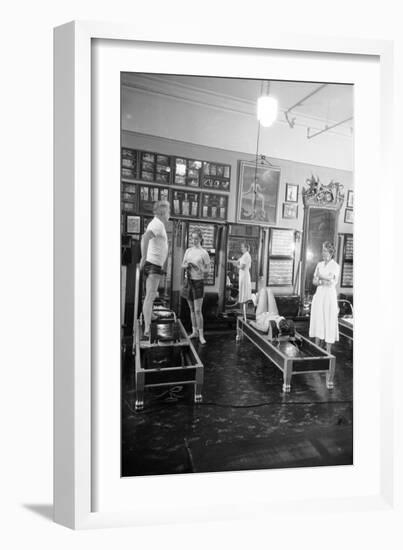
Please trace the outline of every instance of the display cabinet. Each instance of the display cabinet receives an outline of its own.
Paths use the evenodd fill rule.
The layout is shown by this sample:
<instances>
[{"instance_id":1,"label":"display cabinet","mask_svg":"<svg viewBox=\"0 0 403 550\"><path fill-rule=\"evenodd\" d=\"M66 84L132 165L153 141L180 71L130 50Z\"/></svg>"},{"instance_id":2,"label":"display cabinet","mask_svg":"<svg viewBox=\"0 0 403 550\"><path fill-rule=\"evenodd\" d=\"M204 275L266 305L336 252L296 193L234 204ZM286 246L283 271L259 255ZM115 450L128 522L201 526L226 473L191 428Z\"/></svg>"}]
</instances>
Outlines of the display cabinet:
<instances>
[{"instance_id":1,"label":"display cabinet","mask_svg":"<svg viewBox=\"0 0 403 550\"><path fill-rule=\"evenodd\" d=\"M129 213L133 213L137 212L138 191L136 184L130 183L122 182L121 187L121 211Z\"/></svg>"},{"instance_id":2,"label":"display cabinet","mask_svg":"<svg viewBox=\"0 0 403 550\"><path fill-rule=\"evenodd\" d=\"M121 151L121 175L122 179L126 179L133 180L137 178L138 164L137 151L129 148L123 147Z\"/></svg>"},{"instance_id":3,"label":"display cabinet","mask_svg":"<svg viewBox=\"0 0 403 550\"><path fill-rule=\"evenodd\" d=\"M153 206L154 202L162 200L169 201L169 189L164 187L147 185L139 185L138 213L142 215L153 215Z\"/></svg>"},{"instance_id":4,"label":"display cabinet","mask_svg":"<svg viewBox=\"0 0 403 550\"><path fill-rule=\"evenodd\" d=\"M213 162L203 162L202 178L201 182L201 186L208 189L229 192L230 190L230 181L231 169L230 165L221 164Z\"/></svg>"},{"instance_id":5,"label":"display cabinet","mask_svg":"<svg viewBox=\"0 0 403 550\"><path fill-rule=\"evenodd\" d=\"M202 161L193 159L189 159L181 157L175 157L174 162L174 177L173 184L178 185L192 187L200 187L200 179L202 167Z\"/></svg>"},{"instance_id":6,"label":"display cabinet","mask_svg":"<svg viewBox=\"0 0 403 550\"><path fill-rule=\"evenodd\" d=\"M354 242L353 238L353 234L343 234L343 242L342 265L340 286L344 288L353 288L353 246Z\"/></svg>"},{"instance_id":7,"label":"display cabinet","mask_svg":"<svg viewBox=\"0 0 403 550\"><path fill-rule=\"evenodd\" d=\"M295 254L295 232L293 229L277 228L270 228L269 254L268 261L268 286L289 286L293 285Z\"/></svg>"},{"instance_id":8,"label":"display cabinet","mask_svg":"<svg viewBox=\"0 0 403 550\"><path fill-rule=\"evenodd\" d=\"M228 196L219 194L206 193L202 193L201 198L201 208L200 217L204 219L208 219L213 220L216 222L224 222L227 220L228 202Z\"/></svg>"},{"instance_id":9,"label":"display cabinet","mask_svg":"<svg viewBox=\"0 0 403 550\"><path fill-rule=\"evenodd\" d=\"M192 192L172 190L171 216L175 217L186 218L199 218L200 200L200 193L196 192Z\"/></svg>"},{"instance_id":10,"label":"display cabinet","mask_svg":"<svg viewBox=\"0 0 403 550\"><path fill-rule=\"evenodd\" d=\"M142 151L143 152L139 152L140 157L139 176L140 180L149 182L165 184L166 185L171 183L171 166L172 162L171 157L162 154Z\"/></svg>"}]
</instances>

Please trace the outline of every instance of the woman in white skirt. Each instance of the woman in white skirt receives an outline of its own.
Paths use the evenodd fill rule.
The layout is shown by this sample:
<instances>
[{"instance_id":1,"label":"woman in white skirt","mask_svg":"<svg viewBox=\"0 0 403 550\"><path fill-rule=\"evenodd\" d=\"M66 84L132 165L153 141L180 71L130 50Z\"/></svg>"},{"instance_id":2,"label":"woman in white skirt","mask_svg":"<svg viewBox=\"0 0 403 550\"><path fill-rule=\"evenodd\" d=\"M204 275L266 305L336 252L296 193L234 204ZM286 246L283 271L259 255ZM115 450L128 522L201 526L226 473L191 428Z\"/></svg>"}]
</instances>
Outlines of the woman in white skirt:
<instances>
[{"instance_id":1,"label":"woman in white skirt","mask_svg":"<svg viewBox=\"0 0 403 550\"><path fill-rule=\"evenodd\" d=\"M237 264L239 271L239 288L238 303L242 304L243 308L244 318L246 318L246 303L252 299L251 288L250 268L251 266L250 245L247 243L241 243L241 248L242 256L238 259Z\"/></svg>"},{"instance_id":2,"label":"woman in white skirt","mask_svg":"<svg viewBox=\"0 0 403 550\"><path fill-rule=\"evenodd\" d=\"M322 255L323 261L319 262L316 267L313 278L313 284L318 287L312 301L309 332L309 337L314 337L317 344L320 344L320 340L324 340L326 344L326 351L331 354L331 345L339 339L338 322L338 313L337 292L336 288L339 277L340 267L333 258L335 251L334 245L327 240L322 247Z\"/></svg>"}]
</instances>

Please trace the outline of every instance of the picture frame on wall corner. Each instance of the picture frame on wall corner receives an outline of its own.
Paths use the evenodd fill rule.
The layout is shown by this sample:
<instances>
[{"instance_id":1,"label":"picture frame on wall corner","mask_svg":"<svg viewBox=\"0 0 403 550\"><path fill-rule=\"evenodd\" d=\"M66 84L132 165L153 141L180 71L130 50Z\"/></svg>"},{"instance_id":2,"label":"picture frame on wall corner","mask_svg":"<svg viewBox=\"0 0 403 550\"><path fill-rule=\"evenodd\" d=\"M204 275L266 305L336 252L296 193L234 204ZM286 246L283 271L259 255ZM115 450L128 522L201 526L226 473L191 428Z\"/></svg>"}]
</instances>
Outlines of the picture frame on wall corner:
<instances>
[{"instance_id":1,"label":"picture frame on wall corner","mask_svg":"<svg viewBox=\"0 0 403 550\"><path fill-rule=\"evenodd\" d=\"M286 184L286 191L285 198L286 202L298 202L299 188L299 186L295 184L287 183Z\"/></svg>"},{"instance_id":2,"label":"picture frame on wall corner","mask_svg":"<svg viewBox=\"0 0 403 550\"><path fill-rule=\"evenodd\" d=\"M298 205L294 203L283 203L283 207L282 216L283 219L297 219L298 217Z\"/></svg>"},{"instance_id":3,"label":"picture frame on wall corner","mask_svg":"<svg viewBox=\"0 0 403 550\"><path fill-rule=\"evenodd\" d=\"M167 28L163 36L148 23L141 27L88 21L68 23L54 29L54 167L55 248L54 261L54 521L74 529L169 523L254 518L262 522L275 518L286 506L289 523L302 512L314 515L326 512L369 511L373 514L395 513L394 433L391 417L396 414L390 384L396 360L392 349L382 347L381 339L371 338L371 346L366 346L364 337L355 342L354 384L358 399L354 401L354 429L355 467L293 469L126 478L120 476L120 394L119 373L120 343L120 187L110 184L120 172L120 71L181 74L212 74L263 79L306 80L318 82L348 82L356 85L354 122L355 186L365 201L354 208L361 230L355 237L355 280L363 290L353 300L361 335L372 334L373 302L388 316L392 308L381 289L393 286L391 270L374 271L373 266L381 263L383 242L378 239L377 228L382 225L383 234L394 235L388 210L393 204L393 174L386 152L390 143L389 125L393 119L392 45L389 41L353 39L307 35L290 36L273 33L263 36L252 33L226 37L213 29L194 29L194 45L189 44L187 33ZM236 221L266 226L276 222L280 178L275 167L272 189L262 186L261 197L271 217L262 219L249 193L255 162L243 163L240 177L241 186ZM381 166L386 185L379 203L377 175ZM296 547L291 537L280 541L283 547ZM373 132L364 132L369 117L373 122ZM371 256L365 251L371 241ZM264 183L261 171L257 181Z\"/></svg>"},{"instance_id":4,"label":"picture frame on wall corner","mask_svg":"<svg viewBox=\"0 0 403 550\"><path fill-rule=\"evenodd\" d=\"M141 219L140 216L134 215L130 215L128 214L126 218L126 232L129 234L139 234L140 232L140 223Z\"/></svg>"},{"instance_id":5,"label":"picture frame on wall corner","mask_svg":"<svg viewBox=\"0 0 403 550\"><path fill-rule=\"evenodd\" d=\"M354 213L353 209L347 208L345 210L344 222L348 224L353 224L353 219Z\"/></svg>"},{"instance_id":6,"label":"picture frame on wall corner","mask_svg":"<svg viewBox=\"0 0 403 550\"><path fill-rule=\"evenodd\" d=\"M346 207L349 208L353 209L354 207L354 192L353 190L349 190L347 196Z\"/></svg>"}]
</instances>

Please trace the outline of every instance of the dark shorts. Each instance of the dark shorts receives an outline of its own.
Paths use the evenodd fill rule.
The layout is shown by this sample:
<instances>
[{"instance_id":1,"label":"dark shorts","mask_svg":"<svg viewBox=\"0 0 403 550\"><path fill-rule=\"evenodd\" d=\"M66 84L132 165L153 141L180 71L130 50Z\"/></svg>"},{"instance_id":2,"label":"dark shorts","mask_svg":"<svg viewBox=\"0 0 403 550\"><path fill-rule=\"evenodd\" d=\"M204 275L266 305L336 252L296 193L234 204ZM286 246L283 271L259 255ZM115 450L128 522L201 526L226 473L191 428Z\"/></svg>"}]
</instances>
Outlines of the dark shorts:
<instances>
[{"instance_id":1,"label":"dark shorts","mask_svg":"<svg viewBox=\"0 0 403 550\"><path fill-rule=\"evenodd\" d=\"M204 280L198 280L188 279L188 285L187 289L184 289L182 293L183 297L190 301L193 301L204 297Z\"/></svg>"},{"instance_id":2,"label":"dark shorts","mask_svg":"<svg viewBox=\"0 0 403 550\"><path fill-rule=\"evenodd\" d=\"M159 266L150 262L146 261L144 265L144 267L143 271L145 276L151 275L156 274L154 275L159 275L161 276L165 274L161 266Z\"/></svg>"}]
</instances>

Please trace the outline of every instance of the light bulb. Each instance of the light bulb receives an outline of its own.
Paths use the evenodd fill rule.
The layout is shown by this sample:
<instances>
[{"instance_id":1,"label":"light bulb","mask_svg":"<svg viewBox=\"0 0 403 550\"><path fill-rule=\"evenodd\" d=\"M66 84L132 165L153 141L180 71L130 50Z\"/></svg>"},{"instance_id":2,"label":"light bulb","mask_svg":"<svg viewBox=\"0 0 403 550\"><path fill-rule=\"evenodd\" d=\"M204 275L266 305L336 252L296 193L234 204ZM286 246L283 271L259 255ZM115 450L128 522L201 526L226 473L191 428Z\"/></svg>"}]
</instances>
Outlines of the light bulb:
<instances>
[{"instance_id":1,"label":"light bulb","mask_svg":"<svg viewBox=\"0 0 403 550\"><path fill-rule=\"evenodd\" d=\"M270 96L262 96L258 98L257 105L257 116L262 126L267 127L273 124L277 117L278 107L278 101L274 98Z\"/></svg>"}]
</instances>

